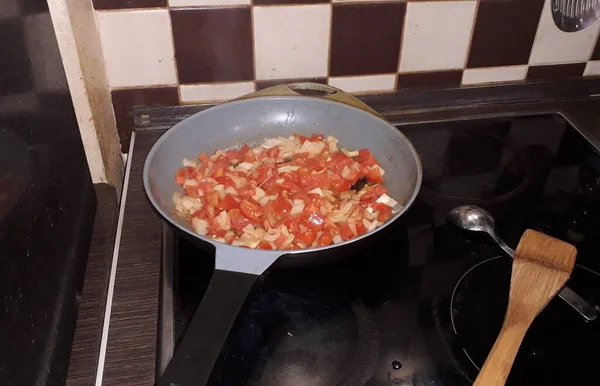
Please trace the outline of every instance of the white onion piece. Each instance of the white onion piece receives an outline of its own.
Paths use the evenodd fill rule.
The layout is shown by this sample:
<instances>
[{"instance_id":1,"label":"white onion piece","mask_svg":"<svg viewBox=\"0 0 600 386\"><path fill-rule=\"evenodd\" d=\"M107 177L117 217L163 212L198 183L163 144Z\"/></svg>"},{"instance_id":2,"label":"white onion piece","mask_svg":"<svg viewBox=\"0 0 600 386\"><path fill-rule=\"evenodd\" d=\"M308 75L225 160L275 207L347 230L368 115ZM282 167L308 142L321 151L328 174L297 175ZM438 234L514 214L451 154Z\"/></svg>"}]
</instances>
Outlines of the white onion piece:
<instances>
[{"instance_id":1,"label":"white onion piece","mask_svg":"<svg viewBox=\"0 0 600 386\"><path fill-rule=\"evenodd\" d=\"M235 167L236 171L245 172L252 170L252 169L254 166L254 164L249 162L241 162Z\"/></svg>"},{"instance_id":2,"label":"white onion piece","mask_svg":"<svg viewBox=\"0 0 600 386\"><path fill-rule=\"evenodd\" d=\"M348 166L344 166L344 167L341 174L344 179L348 179L349 175L350 177L351 170Z\"/></svg>"},{"instance_id":3,"label":"white onion piece","mask_svg":"<svg viewBox=\"0 0 600 386\"><path fill-rule=\"evenodd\" d=\"M199 182L197 180L193 179L186 179L184 183L183 187L192 186L198 186L199 184Z\"/></svg>"},{"instance_id":4,"label":"white onion piece","mask_svg":"<svg viewBox=\"0 0 600 386\"><path fill-rule=\"evenodd\" d=\"M375 168L376 166L379 170L380 175L383 176L385 174L385 170L381 167L378 165L374 165Z\"/></svg>"},{"instance_id":5,"label":"white onion piece","mask_svg":"<svg viewBox=\"0 0 600 386\"><path fill-rule=\"evenodd\" d=\"M334 236L333 237L333 243L335 244L343 242L343 240L340 235L336 235Z\"/></svg>"},{"instance_id":6,"label":"white onion piece","mask_svg":"<svg viewBox=\"0 0 600 386\"><path fill-rule=\"evenodd\" d=\"M186 210L189 210L194 209L198 210L202 208L202 202L192 197L187 196L183 196L181 199L181 203Z\"/></svg>"},{"instance_id":7,"label":"white onion piece","mask_svg":"<svg viewBox=\"0 0 600 386\"><path fill-rule=\"evenodd\" d=\"M301 200L297 199L293 201L293 205L291 210L290 213L292 215L300 214L304 210L305 204L303 200Z\"/></svg>"},{"instance_id":8,"label":"white onion piece","mask_svg":"<svg viewBox=\"0 0 600 386\"><path fill-rule=\"evenodd\" d=\"M357 236L357 231L355 221L353 218L349 218L347 222L348 225L350 229L354 235L355 236Z\"/></svg>"},{"instance_id":9,"label":"white onion piece","mask_svg":"<svg viewBox=\"0 0 600 386\"><path fill-rule=\"evenodd\" d=\"M398 204L398 202L386 194L384 193L375 201L378 203L382 203L392 208Z\"/></svg>"},{"instance_id":10,"label":"white onion piece","mask_svg":"<svg viewBox=\"0 0 600 386\"><path fill-rule=\"evenodd\" d=\"M243 232L248 233L253 233L254 231L254 227L250 224L246 225L243 229L242 228Z\"/></svg>"},{"instance_id":11,"label":"white onion piece","mask_svg":"<svg viewBox=\"0 0 600 386\"><path fill-rule=\"evenodd\" d=\"M224 185L220 184L219 184L214 187L214 189L217 193L218 191L221 200L224 199L225 195L226 195L225 190L225 189Z\"/></svg>"},{"instance_id":12,"label":"white onion piece","mask_svg":"<svg viewBox=\"0 0 600 386\"><path fill-rule=\"evenodd\" d=\"M261 145L262 148L270 149L271 148L277 146L281 144L281 140L277 138L272 138L265 140Z\"/></svg>"},{"instance_id":13,"label":"white onion piece","mask_svg":"<svg viewBox=\"0 0 600 386\"><path fill-rule=\"evenodd\" d=\"M255 190L255 194L250 197L256 201L260 201L260 199L266 196L266 192L261 188L260 187L256 187Z\"/></svg>"},{"instance_id":14,"label":"white onion piece","mask_svg":"<svg viewBox=\"0 0 600 386\"><path fill-rule=\"evenodd\" d=\"M288 173L292 171L295 171L299 169L299 166L291 165L286 165L278 168L277 171L280 173Z\"/></svg>"},{"instance_id":15,"label":"white onion piece","mask_svg":"<svg viewBox=\"0 0 600 386\"><path fill-rule=\"evenodd\" d=\"M187 158L183 158L182 163L183 166L186 167L192 167L196 168L198 165L199 164L195 161Z\"/></svg>"},{"instance_id":16,"label":"white onion piece","mask_svg":"<svg viewBox=\"0 0 600 386\"><path fill-rule=\"evenodd\" d=\"M225 230L229 230L230 228L230 218L228 214L224 209L216 218L216 221L219 226L219 228Z\"/></svg>"},{"instance_id":17,"label":"white onion piece","mask_svg":"<svg viewBox=\"0 0 600 386\"><path fill-rule=\"evenodd\" d=\"M348 151L347 149L343 148L342 147L341 152L344 154L348 157L355 157L359 156L359 151L355 150L356 151Z\"/></svg>"},{"instance_id":18,"label":"white onion piece","mask_svg":"<svg viewBox=\"0 0 600 386\"><path fill-rule=\"evenodd\" d=\"M315 188L307 192L309 194L316 194L322 197L325 197L325 195L321 188Z\"/></svg>"},{"instance_id":19,"label":"white onion piece","mask_svg":"<svg viewBox=\"0 0 600 386\"><path fill-rule=\"evenodd\" d=\"M265 196L258 200L259 203L264 206L265 205L271 200L273 200L277 199L278 195L279 194L274 194L276 195Z\"/></svg>"},{"instance_id":20,"label":"white onion piece","mask_svg":"<svg viewBox=\"0 0 600 386\"><path fill-rule=\"evenodd\" d=\"M208 225L208 221L196 217L192 219L192 221L191 226L193 231L198 234L203 236L207 234Z\"/></svg>"},{"instance_id":21,"label":"white onion piece","mask_svg":"<svg viewBox=\"0 0 600 386\"><path fill-rule=\"evenodd\" d=\"M331 136L328 136L326 140L330 152L336 152L338 149L337 145L338 141L335 137Z\"/></svg>"},{"instance_id":22,"label":"white onion piece","mask_svg":"<svg viewBox=\"0 0 600 386\"><path fill-rule=\"evenodd\" d=\"M237 190L234 188L230 186L226 186L228 187L225 187L224 192L232 195L237 196Z\"/></svg>"},{"instance_id":23,"label":"white onion piece","mask_svg":"<svg viewBox=\"0 0 600 386\"><path fill-rule=\"evenodd\" d=\"M276 240L281 234L281 230L279 229L269 229L269 232L267 233L263 236L263 240L267 241L268 242L272 242Z\"/></svg>"}]
</instances>

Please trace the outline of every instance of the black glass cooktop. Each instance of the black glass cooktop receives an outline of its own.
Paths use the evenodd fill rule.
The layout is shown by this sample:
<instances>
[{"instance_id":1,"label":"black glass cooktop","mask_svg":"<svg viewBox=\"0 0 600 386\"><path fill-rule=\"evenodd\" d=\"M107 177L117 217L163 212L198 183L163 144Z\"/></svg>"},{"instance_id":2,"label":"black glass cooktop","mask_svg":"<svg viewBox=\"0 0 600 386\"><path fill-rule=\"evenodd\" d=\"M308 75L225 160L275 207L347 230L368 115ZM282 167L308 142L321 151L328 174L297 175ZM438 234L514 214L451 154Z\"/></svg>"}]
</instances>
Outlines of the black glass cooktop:
<instances>
[{"instance_id":1,"label":"black glass cooktop","mask_svg":"<svg viewBox=\"0 0 600 386\"><path fill-rule=\"evenodd\" d=\"M446 223L446 212L457 204L477 204L494 214L500 235L514 248L525 228L533 228L577 245L579 256L569 286L600 311L600 239L600 156L561 116L542 116L499 118L397 126L411 139L422 159L424 172L422 189L414 206L401 218L382 232L383 236L345 260L317 267L274 270L254 289L236 323L213 374L214 385L415 385L471 385L500 329L507 302L511 261L487 236L459 230ZM560 299L554 299L535 321L518 355L507 385L591 384L596 377L596 365L600 360L600 320L587 322ZM201 299L214 267L214 257L176 236L174 246L166 252L166 264L172 264L173 328L175 348Z\"/></svg>"}]
</instances>

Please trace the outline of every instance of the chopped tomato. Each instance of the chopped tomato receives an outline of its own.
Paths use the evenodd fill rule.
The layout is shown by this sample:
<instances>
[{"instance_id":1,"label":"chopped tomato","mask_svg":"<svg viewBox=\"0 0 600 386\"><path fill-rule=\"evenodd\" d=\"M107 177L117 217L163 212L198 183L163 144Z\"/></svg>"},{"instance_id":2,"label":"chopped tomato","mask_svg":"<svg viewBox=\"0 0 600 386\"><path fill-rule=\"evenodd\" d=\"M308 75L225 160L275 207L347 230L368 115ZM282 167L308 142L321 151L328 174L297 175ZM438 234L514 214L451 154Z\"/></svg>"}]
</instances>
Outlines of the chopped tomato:
<instances>
[{"instance_id":1,"label":"chopped tomato","mask_svg":"<svg viewBox=\"0 0 600 386\"><path fill-rule=\"evenodd\" d=\"M266 151L266 156L272 158L278 158L279 154L279 148L278 146L274 146Z\"/></svg>"},{"instance_id":2,"label":"chopped tomato","mask_svg":"<svg viewBox=\"0 0 600 386\"><path fill-rule=\"evenodd\" d=\"M203 152L199 154L197 158L198 158L198 160L204 163L208 161L209 159L205 152Z\"/></svg>"},{"instance_id":3,"label":"chopped tomato","mask_svg":"<svg viewBox=\"0 0 600 386\"><path fill-rule=\"evenodd\" d=\"M266 250L271 250L273 249L269 243L265 241L261 241L258 246L257 249Z\"/></svg>"},{"instance_id":4,"label":"chopped tomato","mask_svg":"<svg viewBox=\"0 0 600 386\"><path fill-rule=\"evenodd\" d=\"M359 149L359 154L358 159L360 164L364 166L378 165L378 163L373 155L370 150L366 149L361 149L360 151Z\"/></svg>"},{"instance_id":5,"label":"chopped tomato","mask_svg":"<svg viewBox=\"0 0 600 386\"><path fill-rule=\"evenodd\" d=\"M230 219L231 228L236 229L234 230L240 231L249 224L251 223L249 219L248 219L242 215L240 210L238 209L233 209L228 212Z\"/></svg>"},{"instance_id":6,"label":"chopped tomato","mask_svg":"<svg viewBox=\"0 0 600 386\"><path fill-rule=\"evenodd\" d=\"M176 183L179 185L183 186L183 185L187 179L191 179L194 171L194 168L187 166L189 167L183 167L177 170L176 175Z\"/></svg>"},{"instance_id":7,"label":"chopped tomato","mask_svg":"<svg viewBox=\"0 0 600 386\"><path fill-rule=\"evenodd\" d=\"M278 182L277 185L282 189L287 190L293 192L301 190L299 186L293 182L283 179L283 181Z\"/></svg>"},{"instance_id":8,"label":"chopped tomato","mask_svg":"<svg viewBox=\"0 0 600 386\"><path fill-rule=\"evenodd\" d=\"M368 232L367 228L364 225L362 221L363 220L357 220L356 223L356 228L358 236L359 236Z\"/></svg>"},{"instance_id":9,"label":"chopped tomato","mask_svg":"<svg viewBox=\"0 0 600 386\"><path fill-rule=\"evenodd\" d=\"M283 216L289 213L292 207L292 206L289 202L284 196L283 194L280 194L274 203L274 210L277 215Z\"/></svg>"},{"instance_id":10,"label":"chopped tomato","mask_svg":"<svg viewBox=\"0 0 600 386\"><path fill-rule=\"evenodd\" d=\"M199 198L200 196L198 186L189 186L189 185L184 188L185 195L195 198Z\"/></svg>"},{"instance_id":11,"label":"chopped tomato","mask_svg":"<svg viewBox=\"0 0 600 386\"><path fill-rule=\"evenodd\" d=\"M350 227L348 223L347 222L342 224L339 228L339 234L344 241L348 240L354 237L356 237L355 236Z\"/></svg>"},{"instance_id":12,"label":"chopped tomato","mask_svg":"<svg viewBox=\"0 0 600 386\"><path fill-rule=\"evenodd\" d=\"M387 221L392 215L391 211L391 207L388 206L382 203L378 203L376 202L369 205L374 209L372 210L379 212L379 214L377 219L378 221L383 222Z\"/></svg>"},{"instance_id":13,"label":"chopped tomato","mask_svg":"<svg viewBox=\"0 0 600 386\"><path fill-rule=\"evenodd\" d=\"M308 247L310 247L316 238L316 232L308 227L307 231L303 232L299 232L296 236L298 240Z\"/></svg>"},{"instance_id":14,"label":"chopped tomato","mask_svg":"<svg viewBox=\"0 0 600 386\"><path fill-rule=\"evenodd\" d=\"M239 197L245 198L249 198L253 196L256 192L256 190L255 188L248 185L246 185L236 190Z\"/></svg>"},{"instance_id":15,"label":"chopped tomato","mask_svg":"<svg viewBox=\"0 0 600 386\"><path fill-rule=\"evenodd\" d=\"M306 141L310 139L309 138L305 136L300 135L299 138L301 144L302 144Z\"/></svg>"},{"instance_id":16,"label":"chopped tomato","mask_svg":"<svg viewBox=\"0 0 600 386\"><path fill-rule=\"evenodd\" d=\"M333 239L333 236L331 231L327 229L325 229L317 241L317 246L327 246L331 244Z\"/></svg>"},{"instance_id":17,"label":"chopped tomato","mask_svg":"<svg viewBox=\"0 0 600 386\"><path fill-rule=\"evenodd\" d=\"M375 183L379 183L383 182L383 178L377 166L369 168L366 169L366 176L368 180L369 181Z\"/></svg>"},{"instance_id":18,"label":"chopped tomato","mask_svg":"<svg viewBox=\"0 0 600 386\"><path fill-rule=\"evenodd\" d=\"M261 165L261 166L257 168L257 172L256 181L259 185L266 181L269 177L271 174L274 167L273 165Z\"/></svg>"},{"instance_id":19,"label":"chopped tomato","mask_svg":"<svg viewBox=\"0 0 600 386\"><path fill-rule=\"evenodd\" d=\"M225 156L228 160L236 160L240 161L244 159L245 154L248 152L249 148L250 147L246 144L241 147L241 148L233 150L230 150L226 151Z\"/></svg>"},{"instance_id":20,"label":"chopped tomato","mask_svg":"<svg viewBox=\"0 0 600 386\"><path fill-rule=\"evenodd\" d=\"M221 185L235 187L235 183L234 182L230 177L226 176L220 176L215 178L218 184L223 184Z\"/></svg>"},{"instance_id":21,"label":"chopped tomato","mask_svg":"<svg viewBox=\"0 0 600 386\"><path fill-rule=\"evenodd\" d=\"M316 133L312 135L310 139L311 142L315 142L323 140L324 136L323 134L316 134Z\"/></svg>"},{"instance_id":22,"label":"chopped tomato","mask_svg":"<svg viewBox=\"0 0 600 386\"><path fill-rule=\"evenodd\" d=\"M214 186L213 182L206 180L201 180L197 186L198 189L203 191L204 192L211 192L214 190Z\"/></svg>"},{"instance_id":23,"label":"chopped tomato","mask_svg":"<svg viewBox=\"0 0 600 386\"><path fill-rule=\"evenodd\" d=\"M371 187L365 194L361 196L361 201L364 201L375 200L381 196L382 194L387 193L387 190L383 185L377 184Z\"/></svg>"},{"instance_id":24,"label":"chopped tomato","mask_svg":"<svg viewBox=\"0 0 600 386\"><path fill-rule=\"evenodd\" d=\"M218 207L220 202L220 196L218 192L216 191L211 191L213 192L209 192L205 193L205 202L210 203L216 207Z\"/></svg>"},{"instance_id":25,"label":"chopped tomato","mask_svg":"<svg viewBox=\"0 0 600 386\"><path fill-rule=\"evenodd\" d=\"M339 175L335 174L331 176L331 181L332 187L335 192L340 193L345 192L349 190L352 184L349 180L344 179Z\"/></svg>"},{"instance_id":26,"label":"chopped tomato","mask_svg":"<svg viewBox=\"0 0 600 386\"><path fill-rule=\"evenodd\" d=\"M264 213L260 207L258 203L253 200L249 199L244 199L240 205L240 209L243 215L247 218L253 221L260 221Z\"/></svg>"},{"instance_id":27,"label":"chopped tomato","mask_svg":"<svg viewBox=\"0 0 600 386\"><path fill-rule=\"evenodd\" d=\"M319 173L317 174L311 174L305 177L301 180L301 184L308 190L311 190L315 188L327 189L331 189L331 184L332 182L327 173Z\"/></svg>"},{"instance_id":28,"label":"chopped tomato","mask_svg":"<svg viewBox=\"0 0 600 386\"><path fill-rule=\"evenodd\" d=\"M323 229L325 223L325 219L320 215L315 212L303 212L299 217L299 224L300 224L308 228L313 230L318 231Z\"/></svg>"},{"instance_id":29,"label":"chopped tomato","mask_svg":"<svg viewBox=\"0 0 600 386\"><path fill-rule=\"evenodd\" d=\"M222 210L230 211L231 209L238 208L240 206L238 202L233 195L229 194L227 194L223 200L220 203L218 207Z\"/></svg>"}]
</instances>

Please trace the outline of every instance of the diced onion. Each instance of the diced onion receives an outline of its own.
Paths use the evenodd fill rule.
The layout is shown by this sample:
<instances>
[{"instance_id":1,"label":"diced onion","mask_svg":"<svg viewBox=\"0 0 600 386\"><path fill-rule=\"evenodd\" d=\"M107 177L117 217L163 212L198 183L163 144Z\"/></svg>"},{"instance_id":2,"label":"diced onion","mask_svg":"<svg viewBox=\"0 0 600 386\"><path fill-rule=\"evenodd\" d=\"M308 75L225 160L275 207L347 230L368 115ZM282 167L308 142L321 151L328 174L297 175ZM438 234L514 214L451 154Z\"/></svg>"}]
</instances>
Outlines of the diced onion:
<instances>
[{"instance_id":1,"label":"diced onion","mask_svg":"<svg viewBox=\"0 0 600 386\"><path fill-rule=\"evenodd\" d=\"M199 184L199 182L197 180L193 179L186 179L183 186L185 187L190 186L198 186Z\"/></svg>"},{"instance_id":2,"label":"diced onion","mask_svg":"<svg viewBox=\"0 0 600 386\"><path fill-rule=\"evenodd\" d=\"M232 195L237 196L237 194L238 194L236 189L230 186L226 186L228 187L225 187L224 192Z\"/></svg>"},{"instance_id":3,"label":"diced onion","mask_svg":"<svg viewBox=\"0 0 600 386\"><path fill-rule=\"evenodd\" d=\"M330 152L332 153L337 151L338 149L337 145L338 141L335 137L331 136L328 136L326 140L327 140L328 147Z\"/></svg>"},{"instance_id":4,"label":"diced onion","mask_svg":"<svg viewBox=\"0 0 600 386\"><path fill-rule=\"evenodd\" d=\"M341 174L344 179L348 179L348 178L350 175L351 171L349 167L348 166L344 166L344 167Z\"/></svg>"},{"instance_id":5,"label":"diced onion","mask_svg":"<svg viewBox=\"0 0 600 386\"><path fill-rule=\"evenodd\" d=\"M203 236L207 234L208 225L208 221L196 217L192 219L192 221L191 226L193 231L198 234Z\"/></svg>"},{"instance_id":6,"label":"diced onion","mask_svg":"<svg viewBox=\"0 0 600 386\"><path fill-rule=\"evenodd\" d=\"M398 202L386 194L384 193L375 201L378 203L382 203L392 208L398 204Z\"/></svg>"},{"instance_id":7,"label":"diced onion","mask_svg":"<svg viewBox=\"0 0 600 386\"><path fill-rule=\"evenodd\" d=\"M230 218L228 214L224 209L216 218L216 221L220 228L221 229L225 230L229 230L230 228Z\"/></svg>"},{"instance_id":8,"label":"diced onion","mask_svg":"<svg viewBox=\"0 0 600 386\"><path fill-rule=\"evenodd\" d=\"M281 144L281 140L277 138L271 138L269 139L268 139L261 144L261 147L268 149L277 146Z\"/></svg>"},{"instance_id":9,"label":"diced onion","mask_svg":"<svg viewBox=\"0 0 600 386\"><path fill-rule=\"evenodd\" d=\"M360 154L359 153L357 150L353 151L348 151L347 149L343 148L342 147L341 152L344 154L348 157L356 157Z\"/></svg>"},{"instance_id":10,"label":"diced onion","mask_svg":"<svg viewBox=\"0 0 600 386\"><path fill-rule=\"evenodd\" d=\"M217 193L218 191L221 200L224 199L225 195L226 195L225 190L225 189L224 185L220 184L219 184L214 187L214 189Z\"/></svg>"},{"instance_id":11,"label":"diced onion","mask_svg":"<svg viewBox=\"0 0 600 386\"><path fill-rule=\"evenodd\" d=\"M336 244L343 242L343 240L340 235L336 235L334 236L333 237L333 243Z\"/></svg>"},{"instance_id":12,"label":"diced onion","mask_svg":"<svg viewBox=\"0 0 600 386\"><path fill-rule=\"evenodd\" d=\"M277 171L280 173L288 173L299 169L299 166L291 165L286 165L278 168Z\"/></svg>"},{"instance_id":13,"label":"diced onion","mask_svg":"<svg viewBox=\"0 0 600 386\"><path fill-rule=\"evenodd\" d=\"M256 187L255 190L255 194L251 196L253 197L251 198L255 200L256 201L260 201L260 199L266 196L266 195L265 191L261 188L260 187Z\"/></svg>"},{"instance_id":14,"label":"diced onion","mask_svg":"<svg viewBox=\"0 0 600 386\"><path fill-rule=\"evenodd\" d=\"M315 188L307 192L309 194L316 194L322 197L325 197L325 195L321 188Z\"/></svg>"},{"instance_id":15,"label":"diced onion","mask_svg":"<svg viewBox=\"0 0 600 386\"><path fill-rule=\"evenodd\" d=\"M297 199L293 201L293 205L291 210L290 213L292 215L296 215L302 213L303 209L304 211L305 204L303 200L301 200Z\"/></svg>"},{"instance_id":16,"label":"diced onion","mask_svg":"<svg viewBox=\"0 0 600 386\"><path fill-rule=\"evenodd\" d=\"M198 165L198 163L194 160L189 159L187 158L183 158L182 165L185 167L192 167L196 168Z\"/></svg>"},{"instance_id":17,"label":"diced onion","mask_svg":"<svg viewBox=\"0 0 600 386\"><path fill-rule=\"evenodd\" d=\"M250 171L254 166L254 164L249 162L241 162L235 167L236 171Z\"/></svg>"}]
</instances>

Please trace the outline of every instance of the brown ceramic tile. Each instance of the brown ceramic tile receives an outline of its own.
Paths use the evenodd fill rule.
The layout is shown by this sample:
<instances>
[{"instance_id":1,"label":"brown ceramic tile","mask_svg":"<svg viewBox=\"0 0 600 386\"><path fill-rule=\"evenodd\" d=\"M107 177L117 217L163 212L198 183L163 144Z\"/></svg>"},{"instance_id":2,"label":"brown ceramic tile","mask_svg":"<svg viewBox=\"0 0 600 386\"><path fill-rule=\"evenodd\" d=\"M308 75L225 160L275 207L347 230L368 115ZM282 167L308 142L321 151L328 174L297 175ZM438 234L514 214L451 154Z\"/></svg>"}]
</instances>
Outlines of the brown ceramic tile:
<instances>
[{"instance_id":1,"label":"brown ceramic tile","mask_svg":"<svg viewBox=\"0 0 600 386\"><path fill-rule=\"evenodd\" d=\"M586 63L571 63L569 64L550 65L530 66L528 70L526 77L527 80L542 80L559 78L564 77L571 77L582 76L586 65Z\"/></svg>"},{"instance_id":2,"label":"brown ceramic tile","mask_svg":"<svg viewBox=\"0 0 600 386\"><path fill-rule=\"evenodd\" d=\"M249 7L225 8L177 9L171 10L171 19L178 74L180 83L199 83L254 80L251 12Z\"/></svg>"},{"instance_id":3,"label":"brown ceramic tile","mask_svg":"<svg viewBox=\"0 0 600 386\"><path fill-rule=\"evenodd\" d=\"M330 0L254 0L253 4L257 5L261 5L282 4L308 4L325 3L329 3Z\"/></svg>"},{"instance_id":4,"label":"brown ceramic tile","mask_svg":"<svg viewBox=\"0 0 600 386\"><path fill-rule=\"evenodd\" d=\"M406 7L405 3L380 3L376 4L333 4L330 63L330 76L362 75L367 74L392 73L397 72L401 36L404 17Z\"/></svg>"},{"instance_id":5,"label":"brown ceramic tile","mask_svg":"<svg viewBox=\"0 0 600 386\"><path fill-rule=\"evenodd\" d=\"M597 39L597 40L591 59L594 60L600 60L600 35Z\"/></svg>"},{"instance_id":6,"label":"brown ceramic tile","mask_svg":"<svg viewBox=\"0 0 600 386\"><path fill-rule=\"evenodd\" d=\"M482 0L479 5L467 64L468 68L527 64L535 36L544 0Z\"/></svg>"},{"instance_id":7,"label":"brown ceramic tile","mask_svg":"<svg viewBox=\"0 0 600 386\"><path fill-rule=\"evenodd\" d=\"M447 71L439 71L416 73L409 73L399 74L397 80L397 89L406 88L437 88L455 86L460 86L462 75L462 70L449 70Z\"/></svg>"},{"instance_id":8,"label":"brown ceramic tile","mask_svg":"<svg viewBox=\"0 0 600 386\"><path fill-rule=\"evenodd\" d=\"M112 102L116 120L117 128L121 142L121 148L124 153L128 151L131 134L134 124L134 119L129 114L134 107L149 106L160 106L177 105L179 102L177 87L158 87L154 88L126 89L112 91Z\"/></svg>"},{"instance_id":9,"label":"brown ceramic tile","mask_svg":"<svg viewBox=\"0 0 600 386\"><path fill-rule=\"evenodd\" d=\"M167 6L167 0L93 0L93 5L96 10L123 9L142 8L165 7Z\"/></svg>"},{"instance_id":10,"label":"brown ceramic tile","mask_svg":"<svg viewBox=\"0 0 600 386\"><path fill-rule=\"evenodd\" d=\"M295 79L273 80L264 80L256 82L256 89L259 90L274 86L281 84L288 84L302 82L312 82L324 84L327 84L327 78L303 78L301 79Z\"/></svg>"}]
</instances>

